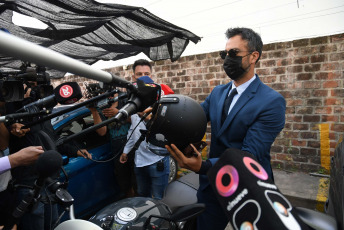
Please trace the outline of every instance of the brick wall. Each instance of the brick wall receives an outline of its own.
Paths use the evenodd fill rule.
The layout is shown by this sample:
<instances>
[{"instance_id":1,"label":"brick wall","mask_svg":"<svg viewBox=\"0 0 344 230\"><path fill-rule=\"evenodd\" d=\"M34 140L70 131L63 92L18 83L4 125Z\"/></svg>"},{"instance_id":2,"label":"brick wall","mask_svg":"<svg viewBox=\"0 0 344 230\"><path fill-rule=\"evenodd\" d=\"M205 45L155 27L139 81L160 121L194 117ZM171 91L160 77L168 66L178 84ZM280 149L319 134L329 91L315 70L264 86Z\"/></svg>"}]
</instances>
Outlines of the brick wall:
<instances>
[{"instance_id":1,"label":"brick wall","mask_svg":"<svg viewBox=\"0 0 344 230\"><path fill-rule=\"evenodd\" d=\"M344 130L344 110L343 105L344 91L343 87L344 53L344 34L330 36L297 40L288 42L268 44L264 46L262 57L257 66L256 70L262 81L283 95L287 101L286 120L285 127L275 141L271 150L273 167L291 170L298 170L310 172L318 172L328 168L329 156L333 155L336 144L341 140ZM199 102L203 101L216 85L228 83L229 79L225 74L222 67L223 61L219 56L219 52L187 56L173 63L169 60L153 62L154 81L169 85L176 93L190 96ZM132 72L131 66L123 66L105 70L130 80ZM85 78L70 76L63 79L63 81L78 81L81 85ZM54 86L60 84L62 80L54 80ZM210 133L207 133L207 140L210 141Z\"/></svg>"}]
</instances>

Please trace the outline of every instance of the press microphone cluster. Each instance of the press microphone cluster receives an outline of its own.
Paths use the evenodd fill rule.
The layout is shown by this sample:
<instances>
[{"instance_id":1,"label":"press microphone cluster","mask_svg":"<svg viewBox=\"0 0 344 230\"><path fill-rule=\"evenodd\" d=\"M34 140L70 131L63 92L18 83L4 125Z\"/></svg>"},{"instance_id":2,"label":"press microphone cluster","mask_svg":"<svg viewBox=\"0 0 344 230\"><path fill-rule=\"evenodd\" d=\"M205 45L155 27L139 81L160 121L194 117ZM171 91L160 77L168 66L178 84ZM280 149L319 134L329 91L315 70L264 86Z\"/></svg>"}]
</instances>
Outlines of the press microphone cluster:
<instances>
[{"instance_id":1,"label":"press microphone cluster","mask_svg":"<svg viewBox=\"0 0 344 230\"><path fill-rule=\"evenodd\" d=\"M62 84L61 84L54 89L54 94L44 98L38 100L25 106L21 109L16 112L18 113L11 114L4 116L0 116L0 122L9 122L17 120L21 120L27 118L31 118L50 114L51 111L42 108L50 108L54 107L58 103L66 105L66 104L70 104L74 103L79 100L82 96L81 87L75 82L67 82Z\"/></svg>"},{"instance_id":2,"label":"press microphone cluster","mask_svg":"<svg viewBox=\"0 0 344 230\"><path fill-rule=\"evenodd\" d=\"M40 192L47 178L54 175L54 174L58 174L58 170L61 168L63 160L61 155L56 151L52 150L48 150L41 154L36 162L35 166L39 176L35 182L32 190L30 191L13 211L12 215L9 219L7 224L2 228L5 230L11 230L15 223L16 225L20 219L31 207L35 205L40 198Z\"/></svg>"},{"instance_id":3,"label":"press microphone cluster","mask_svg":"<svg viewBox=\"0 0 344 230\"><path fill-rule=\"evenodd\" d=\"M82 96L81 88L80 87L77 82L67 82L61 84L54 89L54 94L53 94L49 96L38 100L34 102L24 106L23 108L17 111L17 112L21 112L30 110L31 107L36 107L40 109L45 108L49 108L53 107L59 103L64 105L68 104L72 104L79 100Z\"/></svg>"},{"instance_id":4,"label":"press microphone cluster","mask_svg":"<svg viewBox=\"0 0 344 230\"><path fill-rule=\"evenodd\" d=\"M135 113L140 112L149 107L153 105L158 101L161 91L161 86L153 83L145 84L142 80L137 80L137 83L133 84L134 87L130 93L129 99L125 106L120 109L117 115L100 123L87 128L80 132L58 140L56 144L58 146L70 141L76 138L91 132L111 123L114 122L120 123L126 121L127 118Z\"/></svg>"},{"instance_id":5,"label":"press microphone cluster","mask_svg":"<svg viewBox=\"0 0 344 230\"><path fill-rule=\"evenodd\" d=\"M121 122L123 121L133 114L137 112L141 112L145 109L154 104L158 99L161 89L160 85L152 83L147 84L142 81L138 79L134 86L136 89L131 95L126 105L121 108L118 113L115 117L115 120Z\"/></svg>"}]
</instances>

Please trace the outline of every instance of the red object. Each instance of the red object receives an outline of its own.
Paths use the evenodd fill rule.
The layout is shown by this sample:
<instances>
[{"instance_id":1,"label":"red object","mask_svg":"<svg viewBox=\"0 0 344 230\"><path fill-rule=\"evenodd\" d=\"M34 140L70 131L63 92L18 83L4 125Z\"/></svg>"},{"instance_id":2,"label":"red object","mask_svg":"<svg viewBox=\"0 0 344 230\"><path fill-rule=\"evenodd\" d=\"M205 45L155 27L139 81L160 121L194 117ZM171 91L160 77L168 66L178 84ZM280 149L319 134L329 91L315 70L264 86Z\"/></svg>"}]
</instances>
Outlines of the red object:
<instances>
[{"instance_id":1,"label":"red object","mask_svg":"<svg viewBox=\"0 0 344 230\"><path fill-rule=\"evenodd\" d=\"M164 84L160 84L162 91L161 95L163 96L165 95L174 94L174 92L168 85Z\"/></svg>"},{"instance_id":2,"label":"red object","mask_svg":"<svg viewBox=\"0 0 344 230\"><path fill-rule=\"evenodd\" d=\"M66 98L70 97L73 93L73 89L72 87L68 85L65 85L61 87L59 91L61 97Z\"/></svg>"}]
</instances>

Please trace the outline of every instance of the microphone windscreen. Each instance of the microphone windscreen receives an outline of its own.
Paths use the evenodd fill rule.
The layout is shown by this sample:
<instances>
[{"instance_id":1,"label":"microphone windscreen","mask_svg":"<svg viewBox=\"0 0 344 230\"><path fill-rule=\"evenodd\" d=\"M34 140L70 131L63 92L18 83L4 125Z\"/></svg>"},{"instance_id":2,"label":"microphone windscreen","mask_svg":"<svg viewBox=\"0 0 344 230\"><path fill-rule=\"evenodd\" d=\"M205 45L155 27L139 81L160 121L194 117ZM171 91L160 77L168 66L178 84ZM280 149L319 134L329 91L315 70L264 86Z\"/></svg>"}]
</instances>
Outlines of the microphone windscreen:
<instances>
[{"instance_id":1,"label":"microphone windscreen","mask_svg":"<svg viewBox=\"0 0 344 230\"><path fill-rule=\"evenodd\" d=\"M72 104L79 100L82 96L81 88L80 87L77 82L65 82L67 83L63 83L56 87L54 90L55 97L57 102L61 104Z\"/></svg>"},{"instance_id":2,"label":"microphone windscreen","mask_svg":"<svg viewBox=\"0 0 344 230\"><path fill-rule=\"evenodd\" d=\"M152 83L147 84L147 83L138 79L136 83L137 85L137 95L140 100L141 104L140 108L138 108L139 113L140 112L148 107L152 105L157 101L157 97L159 90L161 90L160 86L156 84Z\"/></svg>"},{"instance_id":3,"label":"microphone windscreen","mask_svg":"<svg viewBox=\"0 0 344 230\"><path fill-rule=\"evenodd\" d=\"M62 165L62 157L57 151L53 150L48 150L41 154L36 162L36 168L40 177L44 177L43 178L51 176L59 170Z\"/></svg>"},{"instance_id":4,"label":"microphone windscreen","mask_svg":"<svg viewBox=\"0 0 344 230\"><path fill-rule=\"evenodd\" d=\"M309 229L299 217L290 202L279 190L255 156L239 149L229 148L222 153L219 159L211 168L208 172L209 181L218 200L234 229L300 229Z\"/></svg>"}]
</instances>

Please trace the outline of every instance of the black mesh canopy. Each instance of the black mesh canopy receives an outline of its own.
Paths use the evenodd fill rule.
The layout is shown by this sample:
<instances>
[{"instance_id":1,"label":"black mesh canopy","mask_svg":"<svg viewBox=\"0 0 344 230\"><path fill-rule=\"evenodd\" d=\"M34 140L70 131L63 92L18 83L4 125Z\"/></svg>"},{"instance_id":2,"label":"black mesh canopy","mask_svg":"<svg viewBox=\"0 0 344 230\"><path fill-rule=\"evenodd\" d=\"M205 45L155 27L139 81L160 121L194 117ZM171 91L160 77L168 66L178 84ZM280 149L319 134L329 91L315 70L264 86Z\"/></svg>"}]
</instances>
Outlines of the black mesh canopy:
<instances>
[{"instance_id":1,"label":"black mesh canopy","mask_svg":"<svg viewBox=\"0 0 344 230\"><path fill-rule=\"evenodd\" d=\"M153 61L168 59L174 61L178 59L184 51L190 40L196 44L201 38L187 30L172 24L154 15L145 9L140 7L136 7L113 4L104 4L89 0L11 0L0 3L0 27L8 30L11 34L61 53L88 64L92 64L100 60L117 60L136 55L142 52ZM48 25L47 29L39 29L24 27L15 25L12 21L13 11L35 18ZM19 69L22 64L21 61L0 54L0 69ZM65 73L49 69L49 73L56 78L63 77Z\"/></svg>"}]
</instances>

